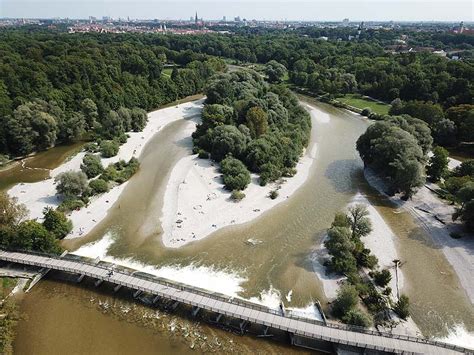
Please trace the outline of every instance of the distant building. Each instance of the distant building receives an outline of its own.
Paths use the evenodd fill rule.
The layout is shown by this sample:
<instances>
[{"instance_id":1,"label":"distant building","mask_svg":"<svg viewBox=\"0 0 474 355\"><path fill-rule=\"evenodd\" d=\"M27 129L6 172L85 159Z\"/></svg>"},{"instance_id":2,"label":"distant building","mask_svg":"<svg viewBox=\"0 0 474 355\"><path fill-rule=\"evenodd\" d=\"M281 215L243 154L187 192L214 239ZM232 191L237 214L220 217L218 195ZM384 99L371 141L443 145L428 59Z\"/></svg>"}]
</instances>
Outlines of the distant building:
<instances>
[{"instance_id":1,"label":"distant building","mask_svg":"<svg viewBox=\"0 0 474 355\"><path fill-rule=\"evenodd\" d=\"M225 22L226 22L226 16L223 16L222 21Z\"/></svg>"},{"instance_id":2,"label":"distant building","mask_svg":"<svg viewBox=\"0 0 474 355\"><path fill-rule=\"evenodd\" d=\"M342 23L344 27L347 27L349 24L349 20L350 19L347 18L343 19Z\"/></svg>"},{"instance_id":3,"label":"distant building","mask_svg":"<svg viewBox=\"0 0 474 355\"><path fill-rule=\"evenodd\" d=\"M238 17L234 17L234 21L237 22L241 22L241 20L240 16L236 16Z\"/></svg>"}]
</instances>

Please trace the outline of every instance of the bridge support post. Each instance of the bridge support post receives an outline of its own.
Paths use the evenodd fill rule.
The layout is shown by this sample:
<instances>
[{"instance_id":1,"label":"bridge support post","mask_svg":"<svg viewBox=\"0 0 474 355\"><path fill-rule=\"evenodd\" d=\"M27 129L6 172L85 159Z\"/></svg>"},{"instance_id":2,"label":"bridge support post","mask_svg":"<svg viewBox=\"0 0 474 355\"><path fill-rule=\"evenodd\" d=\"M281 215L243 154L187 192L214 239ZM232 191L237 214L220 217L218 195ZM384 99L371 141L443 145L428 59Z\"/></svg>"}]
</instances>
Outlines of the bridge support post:
<instances>
[{"instance_id":1,"label":"bridge support post","mask_svg":"<svg viewBox=\"0 0 474 355\"><path fill-rule=\"evenodd\" d=\"M275 336L273 334L269 334L269 330L270 328L269 326L265 326L263 330L263 334L257 335L257 337L265 338L266 337L271 337Z\"/></svg>"},{"instance_id":2,"label":"bridge support post","mask_svg":"<svg viewBox=\"0 0 474 355\"><path fill-rule=\"evenodd\" d=\"M82 282L83 278L84 280L85 275L83 274L79 275L79 276L76 281L78 283Z\"/></svg>"},{"instance_id":3,"label":"bridge support post","mask_svg":"<svg viewBox=\"0 0 474 355\"><path fill-rule=\"evenodd\" d=\"M133 298L137 298L142 292L141 290L136 290L133 294Z\"/></svg>"},{"instance_id":4,"label":"bridge support post","mask_svg":"<svg viewBox=\"0 0 474 355\"><path fill-rule=\"evenodd\" d=\"M221 319L223 316L223 314L218 314L215 321L217 323L219 323Z\"/></svg>"},{"instance_id":5,"label":"bridge support post","mask_svg":"<svg viewBox=\"0 0 474 355\"><path fill-rule=\"evenodd\" d=\"M160 297L161 296L156 295L158 296L155 296L152 302L152 304L155 304L159 301Z\"/></svg>"},{"instance_id":6,"label":"bridge support post","mask_svg":"<svg viewBox=\"0 0 474 355\"><path fill-rule=\"evenodd\" d=\"M118 292L121 288L122 286L123 285L118 285L114 287L114 293Z\"/></svg>"},{"instance_id":7,"label":"bridge support post","mask_svg":"<svg viewBox=\"0 0 474 355\"><path fill-rule=\"evenodd\" d=\"M102 279L98 279L95 283L94 286L95 284L95 288L96 287L100 286L103 282L103 280Z\"/></svg>"},{"instance_id":8,"label":"bridge support post","mask_svg":"<svg viewBox=\"0 0 474 355\"><path fill-rule=\"evenodd\" d=\"M176 310L176 309L179 305L181 303L177 301L175 302L174 302L172 306L171 307L171 308L173 311Z\"/></svg>"},{"instance_id":9,"label":"bridge support post","mask_svg":"<svg viewBox=\"0 0 474 355\"><path fill-rule=\"evenodd\" d=\"M193 306L192 311L192 316L195 317L196 317L196 316L200 310L200 308L196 306Z\"/></svg>"},{"instance_id":10,"label":"bridge support post","mask_svg":"<svg viewBox=\"0 0 474 355\"><path fill-rule=\"evenodd\" d=\"M248 322L246 320L242 320L239 325L240 331L242 335L244 334L246 326L248 325Z\"/></svg>"}]
</instances>

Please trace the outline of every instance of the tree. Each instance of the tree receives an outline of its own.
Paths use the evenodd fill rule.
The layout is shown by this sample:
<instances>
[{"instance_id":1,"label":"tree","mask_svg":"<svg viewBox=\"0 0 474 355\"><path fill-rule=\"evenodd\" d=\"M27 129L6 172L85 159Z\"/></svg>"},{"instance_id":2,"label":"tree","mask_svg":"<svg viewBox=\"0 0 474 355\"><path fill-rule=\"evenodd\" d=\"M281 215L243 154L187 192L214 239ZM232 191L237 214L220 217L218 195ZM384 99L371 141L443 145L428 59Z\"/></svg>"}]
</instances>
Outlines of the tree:
<instances>
[{"instance_id":1,"label":"tree","mask_svg":"<svg viewBox=\"0 0 474 355\"><path fill-rule=\"evenodd\" d=\"M362 204L358 204L349 208L349 216L348 214L350 225L352 238L359 238L367 235L372 231L371 222L368 217L369 213L366 206Z\"/></svg>"},{"instance_id":2,"label":"tree","mask_svg":"<svg viewBox=\"0 0 474 355\"><path fill-rule=\"evenodd\" d=\"M396 173L394 177L394 184L404 195L403 199L410 199L417 189L423 185L425 181L422 171L422 166L418 162L409 159L405 157L401 157L400 159L396 159L393 164L396 169Z\"/></svg>"},{"instance_id":3,"label":"tree","mask_svg":"<svg viewBox=\"0 0 474 355\"><path fill-rule=\"evenodd\" d=\"M211 158L217 161L221 161L227 154L231 154L235 157L242 157L246 149L246 144L247 140L245 136L237 127L229 125L222 125L215 128L212 133L211 144Z\"/></svg>"},{"instance_id":4,"label":"tree","mask_svg":"<svg viewBox=\"0 0 474 355\"><path fill-rule=\"evenodd\" d=\"M12 227L17 225L23 221L28 215L28 211L25 205L18 203L18 199L15 197L10 197L6 192L0 192L0 226L5 226Z\"/></svg>"},{"instance_id":5,"label":"tree","mask_svg":"<svg viewBox=\"0 0 474 355\"><path fill-rule=\"evenodd\" d=\"M81 109L85 119L87 130L91 130L95 129L99 115L98 116L98 111L97 106L94 101L88 98L84 99L81 103Z\"/></svg>"},{"instance_id":6,"label":"tree","mask_svg":"<svg viewBox=\"0 0 474 355\"><path fill-rule=\"evenodd\" d=\"M352 285L346 283L338 290L336 299L332 302L332 311L335 316L341 318L345 316L350 311L354 309L358 302L358 293L356 288Z\"/></svg>"},{"instance_id":7,"label":"tree","mask_svg":"<svg viewBox=\"0 0 474 355\"><path fill-rule=\"evenodd\" d=\"M265 66L265 73L268 77L268 80L272 83L278 83L282 81L283 77L287 74L287 70L285 66L281 64L274 60L270 60Z\"/></svg>"},{"instance_id":8,"label":"tree","mask_svg":"<svg viewBox=\"0 0 474 355\"><path fill-rule=\"evenodd\" d=\"M268 126L268 117L266 113L262 108L258 107L253 107L246 113L246 122L247 126L250 130L252 138L257 138L266 133Z\"/></svg>"},{"instance_id":9,"label":"tree","mask_svg":"<svg viewBox=\"0 0 474 355\"><path fill-rule=\"evenodd\" d=\"M84 115L80 112L71 112L67 113L64 120L60 122L59 127L59 132L58 139L63 142L69 142L74 141L80 139L83 135L85 131L86 127L86 123Z\"/></svg>"},{"instance_id":10,"label":"tree","mask_svg":"<svg viewBox=\"0 0 474 355\"><path fill-rule=\"evenodd\" d=\"M336 272L342 274L348 274L357 271L357 263L352 253L355 246L351 238L351 232L349 228L343 227L333 227L328 230L328 236L324 243L324 244L328 251L329 255L332 256L330 264L331 269Z\"/></svg>"},{"instance_id":11,"label":"tree","mask_svg":"<svg viewBox=\"0 0 474 355\"><path fill-rule=\"evenodd\" d=\"M145 128L148 118L148 116L145 110L136 107L131 110L131 130L135 132L137 132L141 131Z\"/></svg>"},{"instance_id":12,"label":"tree","mask_svg":"<svg viewBox=\"0 0 474 355\"><path fill-rule=\"evenodd\" d=\"M456 197L461 204L461 207L457 209L453 216L454 221L459 218L464 222L466 226L469 231L474 231L474 181L465 183L456 193Z\"/></svg>"},{"instance_id":13,"label":"tree","mask_svg":"<svg viewBox=\"0 0 474 355\"><path fill-rule=\"evenodd\" d=\"M433 149L433 155L430 159L427 168L427 173L430 178L434 181L438 181L448 173L449 152L445 149L438 146Z\"/></svg>"},{"instance_id":14,"label":"tree","mask_svg":"<svg viewBox=\"0 0 474 355\"><path fill-rule=\"evenodd\" d=\"M113 139L119 137L125 133L124 121L120 115L116 112L111 110L108 113L105 118L101 123L101 136L107 139Z\"/></svg>"},{"instance_id":15,"label":"tree","mask_svg":"<svg viewBox=\"0 0 474 355\"><path fill-rule=\"evenodd\" d=\"M77 198L83 196L88 190L88 185L87 176L82 172L69 171L59 174L55 179L57 193L63 195L67 198Z\"/></svg>"},{"instance_id":16,"label":"tree","mask_svg":"<svg viewBox=\"0 0 474 355\"><path fill-rule=\"evenodd\" d=\"M100 144L100 149L101 155L105 158L107 158L115 156L119 151L120 147L118 143L114 140L102 140Z\"/></svg>"},{"instance_id":17,"label":"tree","mask_svg":"<svg viewBox=\"0 0 474 355\"><path fill-rule=\"evenodd\" d=\"M407 295L402 294L399 299L395 305L393 310L399 315L399 317L405 320L409 317L410 314L409 309L409 299Z\"/></svg>"},{"instance_id":18,"label":"tree","mask_svg":"<svg viewBox=\"0 0 474 355\"><path fill-rule=\"evenodd\" d=\"M223 178L226 189L231 191L236 190L244 190L250 182L250 174L243 163L239 160L232 157L228 157L221 161L221 170L223 174Z\"/></svg>"},{"instance_id":19,"label":"tree","mask_svg":"<svg viewBox=\"0 0 474 355\"><path fill-rule=\"evenodd\" d=\"M378 173L390 179L393 192L403 192L405 198L410 198L417 188L421 186L424 182L423 170L425 159L424 149L427 149L430 145L429 141L423 142L423 150L413 134L417 134L420 138L420 141L426 141L420 137L425 137L423 126L419 126L421 130L412 134L407 131L411 127L406 120L397 119L394 121L378 122L370 126L364 134L360 136L357 142L357 149L365 165L371 167ZM407 130L402 129L399 125L406 128Z\"/></svg>"},{"instance_id":20,"label":"tree","mask_svg":"<svg viewBox=\"0 0 474 355\"><path fill-rule=\"evenodd\" d=\"M44 219L42 224L52 235L58 239L63 239L72 229L72 223L64 214L64 213L49 207L48 207L43 210Z\"/></svg>"},{"instance_id":21,"label":"tree","mask_svg":"<svg viewBox=\"0 0 474 355\"><path fill-rule=\"evenodd\" d=\"M84 156L83 161L80 167L82 171L86 174L89 179L93 178L102 173L104 169L101 162L100 158L96 155L90 154L89 153Z\"/></svg>"},{"instance_id":22,"label":"tree","mask_svg":"<svg viewBox=\"0 0 474 355\"><path fill-rule=\"evenodd\" d=\"M13 238L10 242L9 247L14 249L23 250L29 250L48 253L55 253L60 254L61 248L53 235L41 224L35 221L23 221L16 229Z\"/></svg>"}]
</instances>

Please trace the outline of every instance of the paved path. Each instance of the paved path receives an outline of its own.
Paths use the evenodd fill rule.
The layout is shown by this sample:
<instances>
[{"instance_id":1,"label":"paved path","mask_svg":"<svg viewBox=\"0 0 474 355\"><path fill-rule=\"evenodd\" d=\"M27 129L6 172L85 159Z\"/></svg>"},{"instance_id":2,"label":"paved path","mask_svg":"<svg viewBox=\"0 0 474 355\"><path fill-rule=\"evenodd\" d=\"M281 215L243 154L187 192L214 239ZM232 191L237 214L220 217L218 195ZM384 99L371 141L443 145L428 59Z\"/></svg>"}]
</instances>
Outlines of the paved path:
<instances>
[{"instance_id":1,"label":"paved path","mask_svg":"<svg viewBox=\"0 0 474 355\"><path fill-rule=\"evenodd\" d=\"M281 329L302 337L327 341L336 344L341 344L394 353L451 354L469 352L465 349L439 342L431 342L423 339L398 335L384 334L364 329L357 329L330 323L326 325L319 321L291 316L284 316L278 311L242 300L230 298L223 295L153 277L148 277L142 273L130 273L116 270L111 274L113 264L106 266L86 262L72 255L67 255L63 258L52 256L14 252L0 251L0 260L83 275L120 285L136 290L140 290L147 293L228 316L277 329Z\"/></svg>"}]
</instances>

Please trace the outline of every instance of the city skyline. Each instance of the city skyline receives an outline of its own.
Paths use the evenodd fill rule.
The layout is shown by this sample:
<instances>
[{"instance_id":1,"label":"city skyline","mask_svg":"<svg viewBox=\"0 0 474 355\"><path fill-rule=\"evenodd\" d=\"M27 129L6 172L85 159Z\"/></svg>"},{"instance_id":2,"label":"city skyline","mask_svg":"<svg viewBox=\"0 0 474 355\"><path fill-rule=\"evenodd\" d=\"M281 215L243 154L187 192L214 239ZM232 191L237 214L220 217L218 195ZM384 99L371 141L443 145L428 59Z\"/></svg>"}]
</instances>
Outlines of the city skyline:
<instances>
[{"instance_id":1,"label":"city skyline","mask_svg":"<svg viewBox=\"0 0 474 355\"><path fill-rule=\"evenodd\" d=\"M122 0L81 1L77 0L0 0L0 18L60 18L83 19L93 16L99 18L106 16L113 18L152 19L171 20L187 20L197 11L200 18L211 20L218 20L224 17L231 19L238 16L242 18L262 20L315 21L341 21L345 18L349 18L353 21L458 21L472 22L474 18L474 7L470 1L458 0L452 2L435 0L400 1L386 0L376 0L353 1L347 0L325 1L298 1L294 2L261 0L254 2L247 0L234 1L230 0L218 1L162 1L142 0L138 1Z\"/></svg>"}]
</instances>

